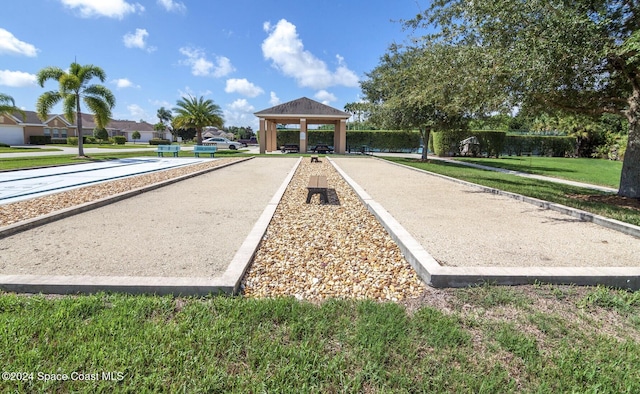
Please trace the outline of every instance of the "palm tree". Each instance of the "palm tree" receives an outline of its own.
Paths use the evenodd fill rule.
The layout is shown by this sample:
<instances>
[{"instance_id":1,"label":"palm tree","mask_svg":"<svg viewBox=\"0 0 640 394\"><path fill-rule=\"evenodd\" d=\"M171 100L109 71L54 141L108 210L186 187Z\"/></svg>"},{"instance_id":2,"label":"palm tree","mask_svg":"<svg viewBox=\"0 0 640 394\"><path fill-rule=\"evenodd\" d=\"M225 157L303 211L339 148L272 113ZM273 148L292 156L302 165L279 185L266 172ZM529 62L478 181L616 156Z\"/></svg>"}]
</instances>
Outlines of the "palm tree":
<instances>
[{"instance_id":1,"label":"palm tree","mask_svg":"<svg viewBox=\"0 0 640 394\"><path fill-rule=\"evenodd\" d=\"M26 115L24 111L16 107L15 104L14 99L10 96L6 94L0 93L0 114L5 113L12 115L16 112L21 113L23 120L26 119Z\"/></svg>"},{"instance_id":2,"label":"palm tree","mask_svg":"<svg viewBox=\"0 0 640 394\"><path fill-rule=\"evenodd\" d=\"M170 110L163 108L165 107L160 107L157 111L157 117L160 122L154 126L154 130L161 132L160 138L165 138L164 132L168 128L167 124L171 122L173 116ZM172 135L174 131L170 130Z\"/></svg>"},{"instance_id":3,"label":"palm tree","mask_svg":"<svg viewBox=\"0 0 640 394\"><path fill-rule=\"evenodd\" d=\"M202 144L202 131L204 127L211 126L222 127L224 123L221 108L210 99L205 100L202 96L198 99L194 97L190 96L181 99L177 101L177 106L172 109L177 115L173 118L173 123L176 128L181 128L185 129L192 128L196 129L197 135L197 143Z\"/></svg>"},{"instance_id":4,"label":"palm tree","mask_svg":"<svg viewBox=\"0 0 640 394\"><path fill-rule=\"evenodd\" d=\"M73 62L67 72L57 67L46 67L40 70L37 75L37 82L42 88L47 80L51 79L58 80L60 90L44 92L37 100L37 112L40 119L45 120L53 106L62 101L64 116L70 123L75 121L78 132L79 157L84 157L82 132L81 99L84 103L93 113L94 120L98 128L106 128L111 116L111 111L115 105L115 97L109 89L102 85L89 83L92 78L96 77L103 83L106 79L106 74L101 68L93 65L83 65Z\"/></svg>"}]
</instances>

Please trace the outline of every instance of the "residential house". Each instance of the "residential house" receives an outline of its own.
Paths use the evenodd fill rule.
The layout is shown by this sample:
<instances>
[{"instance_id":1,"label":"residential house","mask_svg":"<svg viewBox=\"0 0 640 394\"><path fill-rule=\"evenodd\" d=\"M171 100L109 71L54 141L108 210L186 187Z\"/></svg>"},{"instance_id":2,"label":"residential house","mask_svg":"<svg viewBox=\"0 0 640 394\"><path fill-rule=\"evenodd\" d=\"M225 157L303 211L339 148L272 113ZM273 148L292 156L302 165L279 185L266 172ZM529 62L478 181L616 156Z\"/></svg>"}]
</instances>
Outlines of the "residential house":
<instances>
[{"instance_id":1,"label":"residential house","mask_svg":"<svg viewBox=\"0 0 640 394\"><path fill-rule=\"evenodd\" d=\"M25 118L19 113L10 114L6 113L0 113L0 143L11 145L18 145L29 144L30 136L50 136L54 138L64 138L77 136L77 126L67 121L63 115L52 115L45 121L40 120L35 111L25 111ZM126 137L128 141L133 141L132 135L134 131L138 131L142 137L135 141L146 142L158 134L154 130L153 125L145 121L111 120L106 128L110 136L122 135ZM82 135L91 137L96 126L92 114L82 114ZM165 138L171 138L170 132L165 132Z\"/></svg>"}]
</instances>

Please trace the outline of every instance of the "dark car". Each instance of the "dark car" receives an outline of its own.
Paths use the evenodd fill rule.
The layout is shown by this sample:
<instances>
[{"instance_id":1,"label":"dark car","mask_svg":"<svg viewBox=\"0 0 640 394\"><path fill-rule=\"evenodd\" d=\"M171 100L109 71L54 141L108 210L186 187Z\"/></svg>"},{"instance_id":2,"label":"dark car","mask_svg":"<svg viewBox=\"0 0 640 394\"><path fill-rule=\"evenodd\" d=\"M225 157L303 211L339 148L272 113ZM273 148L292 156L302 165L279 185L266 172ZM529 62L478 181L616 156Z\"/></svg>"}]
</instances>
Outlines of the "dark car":
<instances>
[{"instance_id":1,"label":"dark car","mask_svg":"<svg viewBox=\"0 0 640 394\"><path fill-rule=\"evenodd\" d=\"M333 152L334 148L333 147L323 143L319 143L310 149L315 153L322 153L324 154Z\"/></svg>"}]
</instances>

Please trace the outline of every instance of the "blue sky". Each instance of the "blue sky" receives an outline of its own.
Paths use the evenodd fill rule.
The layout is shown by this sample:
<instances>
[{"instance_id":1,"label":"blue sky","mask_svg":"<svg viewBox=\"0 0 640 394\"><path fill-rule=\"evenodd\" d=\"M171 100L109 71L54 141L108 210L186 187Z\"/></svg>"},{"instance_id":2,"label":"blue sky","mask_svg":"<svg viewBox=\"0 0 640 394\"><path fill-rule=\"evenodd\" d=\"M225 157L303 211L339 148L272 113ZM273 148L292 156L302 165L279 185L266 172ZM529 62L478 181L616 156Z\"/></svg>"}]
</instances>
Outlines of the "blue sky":
<instances>
[{"instance_id":1,"label":"blue sky","mask_svg":"<svg viewBox=\"0 0 640 394\"><path fill-rule=\"evenodd\" d=\"M413 18L426 0L204 0L22 0L4 2L0 16L0 91L13 97L20 108L34 110L38 96L47 90L57 90L57 84L51 80L42 89L35 81L35 74L45 66L56 66L66 70L75 58L79 64L95 64L107 73L106 85L115 94L117 102L112 118L157 122L156 113L159 107L173 108L180 97L189 94L211 99L224 110L225 126L250 126L257 130L258 122L252 113L304 96L341 109L345 103L359 101L361 92L358 81L378 64L379 58L391 43L403 41L407 36L398 20Z\"/></svg>"}]
</instances>

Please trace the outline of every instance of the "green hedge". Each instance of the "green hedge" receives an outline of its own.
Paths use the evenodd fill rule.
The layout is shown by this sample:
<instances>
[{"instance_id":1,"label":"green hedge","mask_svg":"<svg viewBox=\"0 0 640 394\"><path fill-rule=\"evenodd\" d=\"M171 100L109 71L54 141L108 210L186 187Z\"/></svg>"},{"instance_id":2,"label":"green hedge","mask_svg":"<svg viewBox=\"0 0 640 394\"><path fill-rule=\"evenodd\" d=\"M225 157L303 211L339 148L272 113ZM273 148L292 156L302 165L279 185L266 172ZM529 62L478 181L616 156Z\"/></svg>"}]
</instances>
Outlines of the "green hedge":
<instances>
[{"instance_id":1,"label":"green hedge","mask_svg":"<svg viewBox=\"0 0 640 394\"><path fill-rule=\"evenodd\" d=\"M564 136L539 136L517 135L510 135L506 137L504 150L504 154L521 156L523 153L541 156L545 156L562 157L575 154L575 138Z\"/></svg>"},{"instance_id":2,"label":"green hedge","mask_svg":"<svg viewBox=\"0 0 640 394\"><path fill-rule=\"evenodd\" d=\"M446 131L439 131L433 132L433 152L439 156L456 156L460 155L460 141L475 136L480 144L480 155L487 156L499 156L502 152L504 145L505 138L507 134L503 131L483 130L477 130L473 131L467 130L450 130Z\"/></svg>"},{"instance_id":3,"label":"green hedge","mask_svg":"<svg viewBox=\"0 0 640 394\"><path fill-rule=\"evenodd\" d=\"M371 149L394 151L400 151L409 149L416 150L420 147L420 133L413 131L357 131L354 130L346 132L346 141L347 149L358 151L364 144ZM332 146L334 142L334 130L310 130L307 134L307 146L311 147L319 143L325 143ZM280 146L286 144L299 144L299 130L292 129L280 130L277 131L277 145Z\"/></svg>"},{"instance_id":4,"label":"green hedge","mask_svg":"<svg viewBox=\"0 0 640 394\"><path fill-rule=\"evenodd\" d=\"M154 138L149 140L149 145L170 145L171 143L172 142L166 139Z\"/></svg>"},{"instance_id":5,"label":"green hedge","mask_svg":"<svg viewBox=\"0 0 640 394\"><path fill-rule=\"evenodd\" d=\"M119 145L123 145L127 142L127 138L124 136L114 136L113 139L114 142Z\"/></svg>"},{"instance_id":6,"label":"green hedge","mask_svg":"<svg viewBox=\"0 0 640 394\"><path fill-rule=\"evenodd\" d=\"M51 136L44 136L36 135L34 136L30 136L29 139L29 143L35 145L42 145L51 144Z\"/></svg>"},{"instance_id":7,"label":"green hedge","mask_svg":"<svg viewBox=\"0 0 640 394\"><path fill-rule=\"evenodd\" d=\"M445 131L433 132L433 144L432 151L439 156L455 156L460 155L460 150L459 145L462 140L474 136L478 138L480 145L480 155L485 156L514 155L530 154L542 156L547 156L562 157L573 154L575 150L575 139L571 137L561 136L539 136L517 135L506 135L506 132L500 131Z\"/></svg>"}]
</instances>

